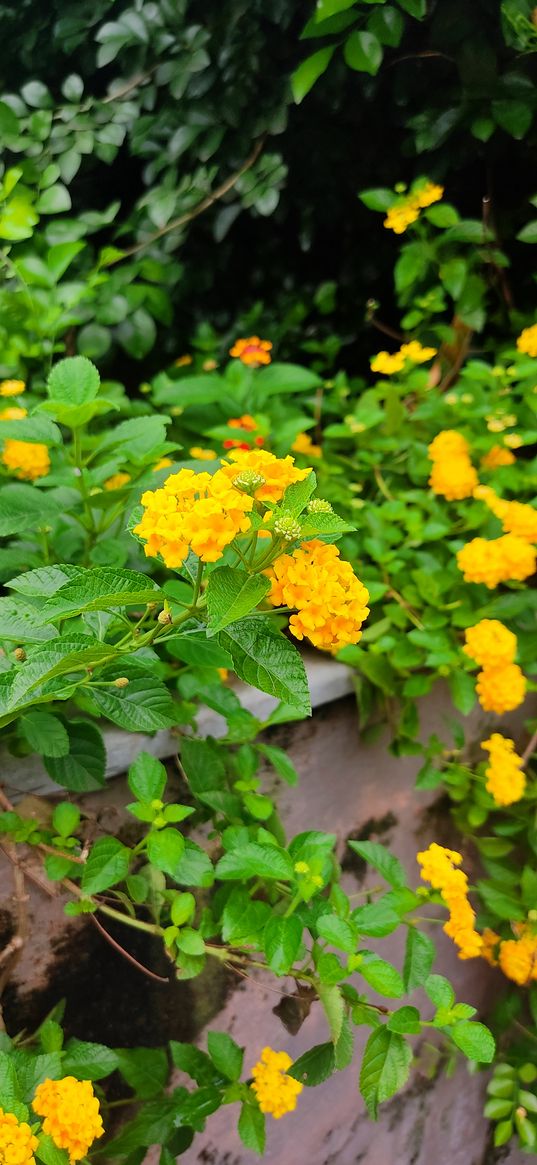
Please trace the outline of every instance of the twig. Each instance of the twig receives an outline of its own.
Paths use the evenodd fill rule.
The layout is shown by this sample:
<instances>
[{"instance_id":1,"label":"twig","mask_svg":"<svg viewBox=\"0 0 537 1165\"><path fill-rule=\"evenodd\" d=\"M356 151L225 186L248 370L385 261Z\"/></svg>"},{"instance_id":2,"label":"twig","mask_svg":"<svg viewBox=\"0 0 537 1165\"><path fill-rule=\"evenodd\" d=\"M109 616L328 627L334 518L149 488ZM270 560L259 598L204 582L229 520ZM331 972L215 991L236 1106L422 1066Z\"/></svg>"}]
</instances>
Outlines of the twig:
<instances>
[{"instance_id":1,"label":"twig","mask_svg":"<svg viewBox=\"0 0 537 1165\"><path fill-rule=\"evenodd\" d=\"M156 72L158 66L156 65L146 72L135 75L125 86L112 92L106 97L102 99L101 104L105 105L117 100L121 99L140 86Z\"/></svg>"},{"instance_id":2,"label":"twig","mask_svg":"<svg viewBox=\"0 0 537 1165\"><path fill-rule=\"evenodd\" d=\"M43 879L37 871L31 868L26 862L19 859L19 863L24 873L25 877L31 881L43 892L52 898L57 898L58 888L56 883L51 883L47 880ZM9 852L4 843L0 841L0 850L13 864L16 858Z\"/></svg>"},{"instance_id":3,"label":"twig","mask_svg":"<svg viewBox=\"0 0 537 1165\"><path fill-rule=\"evenodd\" d=\"M526 765L536 748L537 744L537 729L531 737L529 742L522 756L522 768Z\"/></svg>"},{"instance_id":4,"label":"twig","mask_svg":"<svg viewBox=\"0 0 537 1165\"><path fill-rule=\"evenodd\" d=\"M122 947L120 943L116 941L102 925L93 913L90 917L99 931L109 944L129 962L148 977L156 981L169 985L170 979L162 976L152 971L139 961L129 952Z\"/></svg>"},{"instance_id":5,"label":"twig","mask_svg":"<svg viewBox=\"0 0 537 1165\"><path fill-rule=\"evenodd\" d=\"M110 266L141 251L165 235L180 228L212 206L217 201L223 197L237 182L244 173L252 167L263 149L265 139L265 135L259 139L246 161L236 171L209 195L208 195L190 211L185 213L155 232L142 242L122 251L120 255L109 263Z\"/></svg>"}]
</instances>

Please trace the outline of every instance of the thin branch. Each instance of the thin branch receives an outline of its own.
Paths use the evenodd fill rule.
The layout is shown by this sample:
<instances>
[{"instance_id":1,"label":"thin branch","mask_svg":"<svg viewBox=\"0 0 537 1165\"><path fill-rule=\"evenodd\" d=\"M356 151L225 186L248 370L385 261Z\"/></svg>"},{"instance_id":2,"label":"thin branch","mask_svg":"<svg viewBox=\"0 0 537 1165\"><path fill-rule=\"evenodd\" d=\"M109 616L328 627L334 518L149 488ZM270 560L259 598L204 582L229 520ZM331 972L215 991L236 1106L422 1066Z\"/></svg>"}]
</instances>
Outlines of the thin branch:
<instances>
[{"instance_id":1,"label":"thin branch","mask_svg":"<svg viewBox=\"0 0 537 1165\"><path fill-rule=\"evenodd\" d=\"M528 762L536 748L537 744L537 731L535 731L531 737L529 742L522 756L522 767L524 767Z\"/></svg>"},{"instance_id":2,"label":"thin branch","mask_svg":"<svg viewBox=\"0 0 537 1165\"><path fill-rule=\"evenodd\" d=\"M93 913L90 916L94 924L105 939L115 950L138 970L153 980L169 985L170 981L167 977L164 977L152 971L139 961L116 941L102 925Z\"/></svg>"},{"instance_id":3,"label":"thin branch","mask_svg":"<svg viewBox=\"0 0 537 1165\"><path fill-rule=\"evenodd\" d=\"M238 170L236 171L209 195L208 195L190 211L185 213L152 234L145 240L121 252L120 256L112 261L109 266L140 252L165 235L180 228L201 214L210 207L232 189L243 174L252 167L262 151L265 141L264 135L256 144L248 157Z\"/></svg>"},{"instance_id":4,"label":"thin branch","mask_svg":"<svg viewBox=\"0 0 537 1165\"><path fill-rule=\"evenodd\" d=\"M112 92L106 97L101 100L101 104L106 105L127 96L130 92L139 87L155 73L158 66L156 65L148 71L136 75L127 83L121 88Z\"/></svg>"}]
</instances>

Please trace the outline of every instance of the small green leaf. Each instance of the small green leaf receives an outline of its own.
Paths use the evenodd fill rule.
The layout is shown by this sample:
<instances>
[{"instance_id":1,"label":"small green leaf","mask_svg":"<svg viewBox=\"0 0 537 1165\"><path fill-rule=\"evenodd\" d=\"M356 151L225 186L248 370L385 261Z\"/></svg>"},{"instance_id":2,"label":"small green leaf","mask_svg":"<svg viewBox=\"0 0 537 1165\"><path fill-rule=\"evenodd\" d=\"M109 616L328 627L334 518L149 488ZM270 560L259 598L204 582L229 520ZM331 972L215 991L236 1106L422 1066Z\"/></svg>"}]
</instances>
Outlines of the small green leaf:
<instances>
[{"instance_id":1,"label":"small green leaf","mask_svg":"<svg viewBox=\"0 0 537 1165\"><path fill-rule=\"evenodd\" d=\"M403 974L404 985L407 992L412 992L415 988L423 986L430 975L435 956L435 948L431 939L411 925L407 933Z\"/></svg>"},{"instance_id":2,"label":"small green leaf","mask_svg":"<svg viewBox=\"0 0 537 1165\"><path fill-rule=\"evenodd\" d=\"M62 1068L62 1075L72 1075L81 1080L99 1080L108 1076L117 1069L119 1063L117 1054L112 1049L100 1044L87 1042L72 1038L66 1045Z\"/></svg>"},{"instance_id":3,"label":"small green leaf","mask_svg":"<svg viewBox=\"0 0 537 1165\"><path fill-rule=\"evenodd\" d=\"M216 867L216 876L223 880L231 880L254 877L259 877L267 879L289 881L293 879L293 864L287 853L276 846L255 843L251 842L241 846L235 850L229 851L219 861Z\"/></svg>"},{"instance_id":4,"label":"small green leaf","mask_svg":"<svg viewBox=\"0 0 537 1165\"><path fill-rule=\"evenodd\" d=\"M19 727L21 734L34 751L44 756L63 757L69 753L69 737L66 729L60 719L51 713L37 709L28 712L19 719Z\"/></svg>"},{"instance_id":5,"label":"small green leaf","mask_svg":"<svg viewBox=\"0 0 537 1165\"><path fill-rule=\"evenodd\" d=\"M210 1031L207 1037L208 1052L216 1068L229 1080L233 1082L239 1080L242 1070L244 1051L226 1032Z\"/></svg>"},{"instance_id":6,"label":"small green leaf","mask_svg":"<svg viewBox=\"0 0 537 1165\"><path fill-rule=\"evenodd\" d=\"M349 841L349 847L382 875L389 884L395 888L407 886L407 878L403 867L399 860L384 846L379 843L367 841L361 842Z\"/></svg>"},{"instance_id":7,"label":"small green leaf","mask_svg":"<svg viewBox=\"0 0 537 1165\"><path fill-rule=\"evenodd\" d=\"M377 1119L379 1104L391 1098L407 1082L412 1058L412 1050L401 1035L388 1029L382 1025L375 1029L369 1037L364 1052L360 1075L360 1091L365 1101L369 1114L373 1120Z\"/></svg>"},{"instance_id":8,"label":"small green leaf","mask_svg":"<svg viewBox=\"0 0 537 1165\"><path fill-rule=\"evenodd\" d=\"M334 52L334 46L328 46L319 50L303 61L291 76L291 85L294 100L296 104L300 104L319 78L326 70Z\"/></svg>"},{"instance_id":9,"label":"small green leaf","mask_svg":"<svg viewBox=\"0 0 537 1165\"><path fill-rule=\"evenodd\" d=\"M358 968L359 972L375 991L390 998L399 998L403 995L405 990L402 978L397 969L390 963L373 954L364 955Z\"/></svg>"},{"instance_id":10,"label":"small green leaf","mask_svg":"<svg viewBox=\"0 0 537 1165\"><path fill-rule=\"evenodd\" d=\"M493 1036L486 1026L478 1022L466 1020L462 1020L449 1027L449 1034L458 1048L470 1059L482 1063L492 1063L495 1053L495 1042Z\"/></svg>"},{"instance_id":11,"label":"small green leaf","mask_svg":"<svg viewBox=\"0 0 537 1165\"><path fill-rule=\"evenodd\" d=\"M378 72L383 58L383 49L378 37L372 32L364 30L354 30L348 37L344 46L344 56L346 62L352 69L374 75Z\"/></svg>"},{"instance_id":12,"label":"small green leaf","mask_svg":"<svg viewBox=\"0 0 537 1165\"><path fill-rule=\"evenodd\" d=\"M180 862L184 852L185 844L183 836L178 830L171 828L164 828L150 834L147 840L147 853L150 862L173 879L179 881L177 874Z\"/></svg>"},{"instance_id":13,"label":"small green leaf","mask_svg":"<svg viewBox=\"0 0 537 1165\"><path fill-rule=\"evenodd\" d=\"M115 837L104 837L96 841L90 851L83 870L81 882L81 889L89 896L98 893L124 880L128 872L132 852Z\"/></svg>"},{"instance_id":14,"label":"small green leaf","mask_svg":"<svg viewBox=\"0 0 537 1165\"><path fill-rule=\"evenodd\" d=\"M162 799L167 779L167 774L164 765L149 753L140 752L128 771L128 786L138 801L149 802Z\"/></svg>"},{"instance_id":15,"label":"small green leaf","mask_svg":"<svg viewBox=\"0 0 537 1165\"><path fill-rule=\"evenodd\" d=\"M272 970L276 975L284 975L288 973L296 960L301 947L302 939L302 924L295 915L288 918L278 915L273 915L265 927L263 942L265 955Z\"/></svg>"},{"instance_id":16,"label":"small green leaf","mask_svg":"<svg viewBox=\"0 0 537 1165\"><path fill-rule=\"evenodd\" d=\"M312 1087L324 1082L335 1070L335 1059L334 1046L332 1042L328 1042L313 1047L296 1060L288 1070L288 1074L298 1080L306 1086Z\"/></svg>"},{"instance_id":17,"label":"small green leaf","mask_svg":"<svg viewBox=\"0 0 537 1165\"><path fill-rule=\"evenodd\" d=\"M248 1102L243 1102L241 1108L238 1124L238 1130L240 1138L245 1147L261 1156L264 1152L265 1146L265 1117L258 1107Z\"/></svg>"},{"instance_id":18,"label":"small green leaf","mask_svg":"<svg viewBox=\"0 0 537 1165\"><path fill-rule=\"evenodd\" d=\"M102 734L94 724L83 720L72 720L66 726L69 739L69 754L61 757L44 756L44 763L48 773L57 783L74 792L89 792L103 786L105 775L106 754Z\"/></svg>"}]
</instances>

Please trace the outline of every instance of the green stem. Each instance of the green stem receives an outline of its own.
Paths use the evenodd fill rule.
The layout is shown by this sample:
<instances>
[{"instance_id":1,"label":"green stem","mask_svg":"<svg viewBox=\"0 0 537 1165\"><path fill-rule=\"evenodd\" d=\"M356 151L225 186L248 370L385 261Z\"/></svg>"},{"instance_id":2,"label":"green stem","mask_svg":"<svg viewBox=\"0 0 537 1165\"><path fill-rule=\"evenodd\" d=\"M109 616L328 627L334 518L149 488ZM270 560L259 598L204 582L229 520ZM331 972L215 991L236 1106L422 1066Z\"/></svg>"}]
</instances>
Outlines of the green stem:
<instances>
[{"instance_id":1,"label":"green stem","mask_svg":"<svg viewBox=\"0 0 537 1165\"><path fill-rule=\"evenodd\" d=\"M300 904L302 900L302 896L300 892L297 892L288 907L283 916L285 919L291 916Z\"/></svg>"}]
</instances>

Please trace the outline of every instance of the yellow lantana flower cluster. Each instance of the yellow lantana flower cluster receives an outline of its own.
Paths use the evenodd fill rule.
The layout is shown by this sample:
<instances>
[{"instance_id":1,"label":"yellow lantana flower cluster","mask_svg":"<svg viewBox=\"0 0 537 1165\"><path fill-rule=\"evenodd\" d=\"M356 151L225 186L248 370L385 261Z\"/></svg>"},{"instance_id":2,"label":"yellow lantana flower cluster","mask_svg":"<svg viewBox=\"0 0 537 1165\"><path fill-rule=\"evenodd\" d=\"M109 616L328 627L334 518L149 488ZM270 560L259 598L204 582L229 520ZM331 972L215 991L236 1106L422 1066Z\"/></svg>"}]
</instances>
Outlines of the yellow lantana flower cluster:
<instances>
[{"instance_id":1,"label":"yellow lantana flower cluster","mask_svg":"<svg viewBox=\"0 0 537 1165\"><path fill-rule=\"evenodd\" d=\"M34 1153L38 1146L38 1138L33 1134L29 1125L25 1122L20 1122L14 1114L6 1112L0 1107L0 1162L4 1165L35 1165Z\"/></svg>"},{"instance_id":2,"label":"yellow lantana flower cluster","mask_svg":"<svg viewBox=\"0 0 537 1165\"><path fill-rule=\"evenodd\" d=\"M413 340L401 345L400 349L393 354L386 351L381 351L371 358L370 365L372 371L389 376L402 370L407 361L419 364L424 363L432 359L438 353L435 348L422 346L418 340Z\"/></svg>"},{"instance_id":3,"label":"yellow lantana flower cluster","mask_svg":"<svg viewBox=\"0 0 537 1165\"><path fill-rule=\"evenodd\" d=\"M493 733L488 740L482 742L481 748L489 753L489 764L485 771L487 789L498 806L506 806L517 802L523 797L526 784L525 774L522 769L523 760L516 752L514 741L497 733Z\"/></svg>"},{"instance_id":4,"label":"yellow lantana flower cluster","mask_svg":"<svg viewBox=\"0 0 537 1165\"><path fill-rule=\"evenodd\" d=\"M131 481L131 475L126 472L118 472L107 479L104 483L105 490L110 491L118 490Z\"/></svg>"},{"instance_id":5,"label":"yellow lantana flower cluster","mask_svg":"<svg viewBox=\"0 0 537 1165\"><path fill-rule=\"evenodd\" d=\"M33 1106L34 1110L43 1119L43 1131L50 1136L58 1148L67 1150L72 1165L85 1157L92 1143L103 1135L104 1130L99 1108L99 1102L94 1094L92 1082L86 1080L78 1081L72 1075L59 1080L46 1079L36 1090Z\"/></svg>"},{"instance_id":6,"label":"yellow lantana flower cluster","mask_svg":"<svg viewBox=\"0 0 537 1165\"><path fill-rule=\"evenodd\" d=\"M189 449L189 456L196 460L204 460L211 461L217 459L217 454L213 449L195 446Z\"/></svg>"},{"instance_id":7,"label":"yellow lantana flower cluster","mask_svg":"<svg viewBox=\"0 0 537 1165\"><path fill-rule=\"evenodd\" d=\"M222 470L213 476L213 480L221 473L231 485L245 472L250 472L254 475L263 478L263 482L255 489L254 495L259 501L276 503L281 500L288 486L306 478L311 471L310 467L301 469L295 466L293 457L278 458L268 451L259 449L234 449L223 463Z\"/></svg>"},{"instance_id":8,"label":"yellow lantana flower cluster","mask_svg":"<svg viewBox=\"0 0 537 1165\"><path fill-rule=\"evenodd\" d=\"M485 668L477 675L476 690L480 704L484 710L501 715L516 708L523 703L526 693L526 679L517 663L498 668Z\"/></svg>"},{"instance_id":9,"label":"yellow lantana flower cluster","mask_svg":"<svg viewBox=\"0 0 537 1165\"><path fill-rule=\"evenodd\" d=\"M516 458L509 448L499 445L494 445L483 457L481 461L483 468L488 469L493 469L508 466L516 462Z\"/></svg>"},{"instance_id":10,"label":"yellow lantana flower cluster","mask_svg":"<svg viewBox=\"0 0 537 1165\"><path fill-rule=\"evenodd\" d=\"M479 700L484 710L501 714L517 707L524 699L526 691L526 680L519 666L514 663L517 647L517 637L498 620L484 619L464 632L466 643L462 651L482 668L477 677L476 689Z\"/></svg>"},{"instance_id":11,"label":"yellow lantana flower cluster","mask_svg":"<svg viewBox=\"0 0 537 1165\"><path fill-rule=\"evenodd\" d=\"M306 432L301 432L296 437L291 447L292 451L317 459L322 456L322 450L320 445L313 443L310 435Z\"/></svg>"},{"instance_id":12,"label":"yellow lantana flower cluster","mask_svg":"<svg viewBox=\"0 0 537 1165\"><path fill-rule=\"evenodd\" d=\"M537 323L524 329L518 337L516 342L516 346L519 352L526 354L532 357L537 357Z\"/></svg>"},{"instance_id":13,"label":"yellow lantana flower cluster","mask_svg":"<svg viewBox=\"0 0 537 1165\"><path fill-rule=\"evenodd\" d=\"M483 936L484 943L483 956L491 966L499 966L505 975L520 986L526 986L537 979L537 936L526 923L517 923L511 925L517 937L503 941L498 934L491 930L484 931Z\"/></svg>"},{"instance_id":14,"label":"yellow lantana flower cluster","mask_svg":"<svg viewBox=\"0 0 537 1165\"><path fill-rule=\"evenodd\" d=\"M517 644L517 637L497 619L483 619L465 631L465 645L463 649L464 653L481 666L487 668L496 668L513 662L516 656Z\"/></svg>"},{"instance_id":15,"label":"yellow lantana flower cluster","mask_svg":"<svg viewBox=\"0 0 537 1165\"><path fill-rule=\"evenodd\" d=\"M48 474L50 467L50 459L48 447L44 444L21 441L14 439L5 439L1 459L6 468L13 473L19 479L32 481Z\"/></svg>"},{"instance_id":16,"label":"yellow lantana flower cluster","mask_svg":"<svg viewBox=\"0 0 537 1165\"><path fill-rule=\"evenodd\" d=\"M274 606L284 605L296 609L289 622L290 630L297 639L309 638L314 646L334 653L346 645L356 644L361 637L361 627L368 614L369 593L355 575L350 564L340 559L338 548L333 544L325 544L317 539L304 543L292 553L279 556L267 573L271 581L271 589L267 597Z\"/></svg>"},{"instance_id":17,"label":"yellow lantana flower cluster","mask_svg":"<svg viewBox=\"0 0 537 1165\"><path fill-rule=\"evenodd\" d=\"M292 1077L286 1074L293 1062L286 1052L277 1052L269 1047L264 1047L259 1060L252 1069L253 1082L251 1087L257 1098L261 1112L272 1115L275 1119L279 1119L296 1108L297 1098L303 1089L303 1085Z\"/></svg>"},{"instance_id":18,"label":"yellow lantana flower cluster","mask_svg":"<svg viewBox=\"0 0 537 1165\"><path fill-rule=\"evenodd\" d=\"M475 957L481 954L483 943L481 936L475 929L475 914L468 900L468 880L466 874L458 868L463 860L461 854L441 846L433 842L428 849L417 854L417 860L421 868L421 877L440 893L450 913L450 918L443 928L445 933L452 938L459 950L459 958L464 959Z\"/></svg>"},{"instance_id":19,"label":"yellow lantana flower cluster","mask_svg":"<svg viewBox=\"0 0 537 1165\"><path fill-rule=\"evenodd\" d=\"M475 583L482 583L490 589L495 588L499 583L513 580L522 581L531 576L536 571L536 557L535 552L528 542L513 534L506 534L496 539L489 540L479 537L473 539L457 552L457 564L462 573L466 582Z\"/></svg>"},{"instance_id":20,"label":"yellow lantana flower cluster","mask_svg":"<svg viewBox=\"0 0 537 1165\"><path fill-rule=\"evenodd\" d=\"M477 473L470 460L468 443L462 435L454 430L444 430L437 435L428 447L428 455L433 464L429 484L435 494L442 495L448 500L460 500L472 496L478 484Z\"/></svg>"},{"instance_id":21,"label":"yellow lantana flower cluster","mask_svg":"<svg viewBox=\"0 0 537 1165\"><path fill-rule=\"evenodd\" d=\"M27 416L27 411L25 408L14 406L9 406L0 411L0 421L9 421L20 420Z\"/></svg>"},{"instance_id":22,"label":"yellow lantana flower cluster","mask_svg":"<svg viewBox=\"0 0 537 1165\"><path fill-rule=\"evenodd\" d=\"M383 224L386 229L391 229L397 234L401 234L414 222L418 219L421 210L442 199L444 192L444 187L429 181L425 185L397 201L388 211Z\"/></svg>"}]
</instances>

